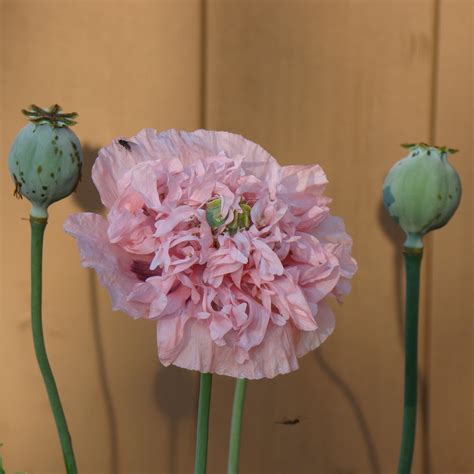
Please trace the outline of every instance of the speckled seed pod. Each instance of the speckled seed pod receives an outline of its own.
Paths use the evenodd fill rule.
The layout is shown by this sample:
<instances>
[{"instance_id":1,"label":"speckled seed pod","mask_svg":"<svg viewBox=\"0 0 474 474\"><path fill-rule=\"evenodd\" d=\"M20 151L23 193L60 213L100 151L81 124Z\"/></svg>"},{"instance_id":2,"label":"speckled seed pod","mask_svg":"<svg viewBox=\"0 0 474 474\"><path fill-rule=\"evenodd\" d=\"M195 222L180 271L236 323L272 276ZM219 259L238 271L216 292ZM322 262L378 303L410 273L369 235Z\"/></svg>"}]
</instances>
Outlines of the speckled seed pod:
<instances>
[{"instance_id":1,"label":"speckled seed pod","mask_svg":"<svg viewBox=\"0 0 474 474\"><path fill-rule=\"evenodd\" d=\"M409 155L395 164L389 172L385 179L383 189L383 198L384 204L389 213L403 229L407 235L406 247L419 248L423 247L422 238L427 232L444 226L454 214L459 204L461 196L461 182L457 173L447 160L448 154L458 151L444 147L436 147L421 143L422 144L405 145L410 151Z\"/></svg>"},{"instance_id":2,"label":"speckled seed pod","mask_svg":"<svg viewBox=\"0 0 474 474\"><path fill-rule=\"evenodd\" d=\"M66 197L74 191L80 180L83 160L80 141L68 125L76 124L73 120L78 114L62 114L59 106L55 105L46 110L33 105L30 109L22 112L29 117L31 123L25 126L17 135L10 151L8 160L9 170L15 184L15 196L20 197L25 196L32 204L31 216L39 218L47 218L47 208L54 202Z\"/></svg>"}]
</instances>

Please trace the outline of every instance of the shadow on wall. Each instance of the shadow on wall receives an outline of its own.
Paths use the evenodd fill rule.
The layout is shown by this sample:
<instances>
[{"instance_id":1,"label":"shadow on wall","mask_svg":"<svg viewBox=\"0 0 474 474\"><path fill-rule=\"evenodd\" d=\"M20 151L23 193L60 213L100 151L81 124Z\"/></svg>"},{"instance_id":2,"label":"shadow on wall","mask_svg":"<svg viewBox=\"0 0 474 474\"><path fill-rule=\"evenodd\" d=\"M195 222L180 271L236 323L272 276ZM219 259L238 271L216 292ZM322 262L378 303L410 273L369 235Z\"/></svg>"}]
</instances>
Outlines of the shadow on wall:
<instances>
[{"instance_id":1,"label":"shadow on wall","mask_svg":"<svg viewBox=\"0 0 474 474\"><path fill-rule=\"evenodd\" d=\"M177 460L178 452L179 426L182 420L190 417L194 417L196 411L197 399L197 394L194 374L195 372L173 366L166 367L160 366L155 378L154 389L154 396L158 409L163 415L167 422L167 428L169 440L168 465L166 472L172 474L178 472ZM195 394L191 398L190 394Z\"/></svg>"},{"instance_id":2,"label":"shadow on wall","mask_svg":"<svg viewBox=\"0 0 474 474\"><path fill-rule=\"evenodd\" d=\"M404 354L404 294L403 283L404 279L403 244L406 237L402 230L390 216L384 207L383 202L380 201L378 209L378 221L381 228L393 247L392 262L391 268L395 270L395 285L394 292L396 296L396 312L398 335L401 350ZM423 432L422 443L423 469L427 472L431 472L431 461L429 431L428 400L429 395L427 377L418 369L419 390L420 392L419 399L421 411L421 428Z\"/></svg>"},{"instance_id":3,"label":"shadow on wall","mask_svg":"<svg viewBox=\"0 0 474 474\"><path fill-rule=\"evenodd\" d=\"M100 200L99 194L92 180L92 167L99 151L100 147L92 146L86 143L84 143L82 147L83 155L82 178L77 190L73 195L74 201L78 204L82 211L100 213L104 210L104 208Z\"/></svg>"},{"instance_id":4,"label":"shadow on wall","mask_svg":"<svg viewBox=\"0 0 474 474\"><path fill-rule=\"evenodd\" d=\"M358 425L365 444L367 449L367 454L372 474L381 474L380 464L374 440L370 432L369 426L361 407L348 383L345 382L329 364L324 357L322 348L318 348L314 352L316 360L322 371L327 375L330 380L343 394L350 406Z\"/></svg>"},{"instance_id":5,"label":"shadow on wall","mask_svg":"<svg viewBox=\"0 0 474 474\"><path fill-rule=\"evenodd\" d=\"M166 472L173 473L177 472L179 426L182 420L194 415L197 401L193 372L171 366L167 368L161 367L157 373L153 387L157 407L167 420L170 441L169 450L169 464ZM119 429L107 372L104 344L101 329L97 286L98 282L94 271L89 269L89 291L90 313L92 321L93 337L95 347L98 373L107 418L109 437L109 474L116 474L120 472L120 464L118 444ZM85 143L82 148L84 158L81 183L72 197L82 211L103 214L105 209L100 200L99 194L92 180L92 168L100 148ZM195 397L190 397L189 393L194 393Z\"/></svg>"},{"instance_id":6,"label":"shadow on wall","mask_svg":"<svg viewBox=\"0 0 474 474\"><path fill-rule=\"evenodd\" d=\"M118 432L117 419L113 404L111 392L107 372L103 339L101 328L96 276L94 270L88 270L88 277L90 312L92 327L94 344L96 349L96 354L98 375L105 408L109 434L109 447L110 445L109 458L110 474L117 474L119 471L119 465ZM98 153L99 147L94 147L86 143L82 147L84 160L82 170L82 178L77 190L73 195L73 200L78 204L82 211L89 212L101 213L104 208L102 204L98 193L91 179L91 170Z\"/></svg>"},{"instance_id":7,"label":"shadow on wall","mask_svg":"<svg viewBox=\"0 0 474 474\"><path fill-rule=\"evenodd\" d=\"M404 318L403 303L402 299L404 294L402 286L403 278L403 256L402 249L405 236L402 230L390 216L384 207L383 202L380 201L378 209L378 221L380 226L393 248L391 269L392 267L395 271L395 285L396 305L397 303L396 311L398 334L400 346L403 351L404 345Z\"/></svg>"},{"instance_id":8,"label":"shadow on wall","mask_svg":"<svg viewBox=\"0 0 474 474\"><path fill-rule=\"evenodd\" d=\"M359 403L348 383L344 381L330 365L324 357L322 349L320 348L314 352L316 360L321 369L342 393L348 402L357 421L362 436L367 449L367 454L372 474L378 474L381 472L380 463L375 443L370 431L368 423ZM404 346L403 321L404 316L402 299L403 295L402 283L403 275L403 269L402 246L405 238L403 233L397 224L393 221L384 208L383 203L380 202L378 210L378 221L380 226L389 240L393 247L393 254L391 267L395 269L395 290L397 305L396 312L399 344L402 350Z\"/></svg>"}]
</instances>

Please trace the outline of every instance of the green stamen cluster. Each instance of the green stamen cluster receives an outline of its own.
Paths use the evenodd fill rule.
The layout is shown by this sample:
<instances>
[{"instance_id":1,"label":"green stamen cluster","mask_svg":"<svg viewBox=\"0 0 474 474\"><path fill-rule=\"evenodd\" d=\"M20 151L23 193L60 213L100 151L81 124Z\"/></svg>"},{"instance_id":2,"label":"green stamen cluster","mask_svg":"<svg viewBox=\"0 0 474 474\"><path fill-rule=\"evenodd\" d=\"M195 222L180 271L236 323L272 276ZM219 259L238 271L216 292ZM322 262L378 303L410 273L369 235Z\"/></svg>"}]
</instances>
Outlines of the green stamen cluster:
<instances>
[{"instance_id":1,"label":"green stamen cluster","mask_svg":"<svg viewBox=\"0 0 474 474\"><path fill-rule=\"evenodd\" d=\"M240 229L248 229L251 224L251 219L250 215L251 207L245 202L241 200L240 207L243 212L234 212L234 217L231 223L228 224L225 229L230 235L235 235ZM224 224L226 219L221 213L221 205L222 203L219 197L208 202L206 206L206 218L209 225L212 229L216 229Z\"/></svg>"}]
</instances>

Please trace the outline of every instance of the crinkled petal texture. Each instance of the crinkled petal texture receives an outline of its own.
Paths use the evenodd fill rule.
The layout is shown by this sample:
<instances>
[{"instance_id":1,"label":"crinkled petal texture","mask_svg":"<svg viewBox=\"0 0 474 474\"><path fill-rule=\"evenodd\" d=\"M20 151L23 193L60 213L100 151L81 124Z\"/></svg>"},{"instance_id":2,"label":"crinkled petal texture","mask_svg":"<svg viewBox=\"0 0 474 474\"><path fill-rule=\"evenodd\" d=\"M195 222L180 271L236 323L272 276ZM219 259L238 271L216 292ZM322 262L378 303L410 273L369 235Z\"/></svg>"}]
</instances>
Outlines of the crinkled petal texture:
<instances>
[{"instance_id":1,"label":"crinkled petal texture","mask_svg":"<svg viewBox=\"0 0 474 474\"><path fill-rule=\"evenodd\" d=\"M322 194L328 179L318 165L280 167L274 158L259 146L235 134L200 130L190 133L171 130L160 133L146 128L131 139L118 139L100 151L93 169L93 180L108 211L106 219L91 213L74 214L65 222L64 229L78 240L83 265L94 268L111 295L113 307L124 311L134 318L156 319L159 358L164 365L173 364L185 368L248 379L269 378L298 369L297 359L321 344L334 329L335 321L327 300L332 297L340 301L350 290L350 280L357 268L351 253L352 240L345 231L342 220L329 214L329 199ZM209 223L206 211L209 202L219 202L219 224ZM243 225L232 227L242 217Z\"/></svg>"}]
</instances>

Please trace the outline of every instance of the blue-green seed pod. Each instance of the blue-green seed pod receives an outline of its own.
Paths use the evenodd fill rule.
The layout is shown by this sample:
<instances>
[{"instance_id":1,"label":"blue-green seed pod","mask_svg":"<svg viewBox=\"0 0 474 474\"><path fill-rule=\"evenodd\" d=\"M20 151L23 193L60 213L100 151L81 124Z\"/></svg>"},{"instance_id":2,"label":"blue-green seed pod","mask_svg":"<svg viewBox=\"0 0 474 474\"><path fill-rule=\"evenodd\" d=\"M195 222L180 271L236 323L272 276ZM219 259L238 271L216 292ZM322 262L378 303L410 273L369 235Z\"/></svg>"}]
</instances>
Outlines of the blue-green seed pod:
<instances>
[{"instance_id":1,"label":"blue-green seed pod","mask_svg":"<svg viewBox=\"0 0 474 474\"><path fill-rule=\"evenodd\" d=\"M461 197L461 182L457 173L447 160L448 154L458 151L444 147L436 147L421 143L422 144L402 145L410 150L409 155L395 164L386 176L383 187L383 202L389 213L403 229L408 236L404 247L423 248L422 238L427 232L444 226L454 214L459 204Z\"/></svg>"},{"instance_id":2,"label":"blue-green seed pod","mask_svg":"<svg viewBox=\"0 0 474 474\"><path fill-rule=\"evenodd\" d=\"M61 108L57 105L52 106L48 109L42 109L32 104L29 110L22 111L32 121L22 129L15 138L9 154L8 163L10 173L15 184L14 194L19 198L25 196L32 204L31 216L38 218L48 218L47 208L50 204L66 197L74 191L80 181L83 158L79 139L69 127L75 124L74 118L78 115L74 113L67 114L61 113Z\"/></svg>"}]
</instances>

